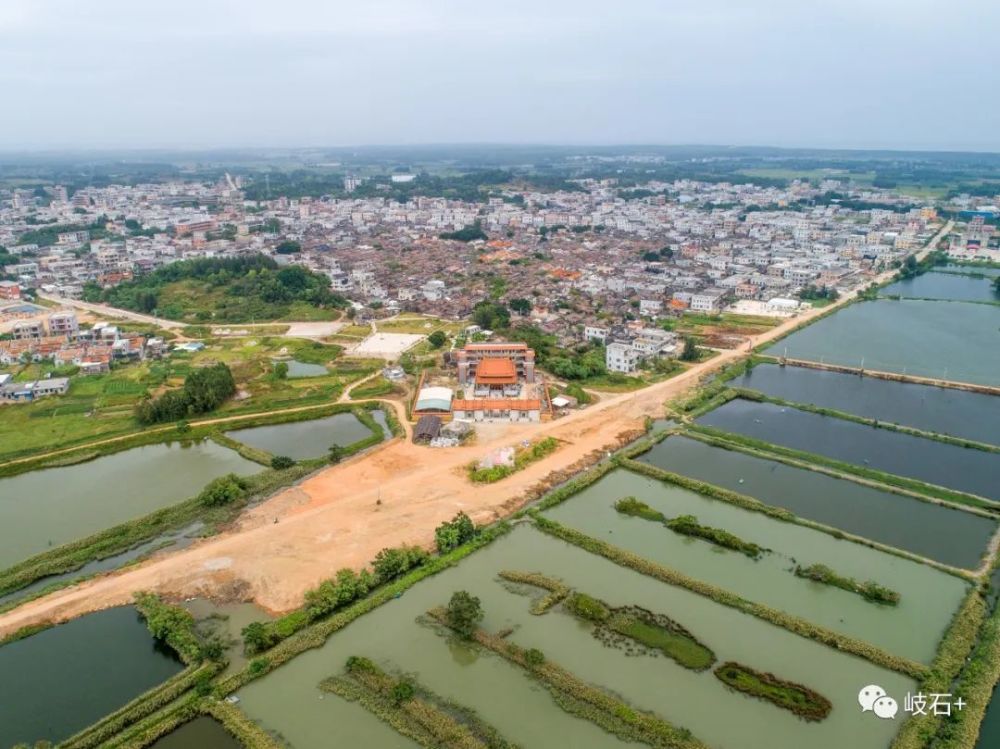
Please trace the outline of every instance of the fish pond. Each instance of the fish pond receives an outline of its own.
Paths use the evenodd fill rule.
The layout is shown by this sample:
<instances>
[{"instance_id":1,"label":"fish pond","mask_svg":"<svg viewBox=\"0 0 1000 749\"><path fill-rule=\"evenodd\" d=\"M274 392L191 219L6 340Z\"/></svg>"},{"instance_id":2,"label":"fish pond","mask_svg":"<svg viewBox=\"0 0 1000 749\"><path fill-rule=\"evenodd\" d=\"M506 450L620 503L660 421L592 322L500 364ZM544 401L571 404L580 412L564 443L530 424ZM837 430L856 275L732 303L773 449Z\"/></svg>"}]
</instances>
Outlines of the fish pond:
<instances>
[{"instance_id":1,"label":"fish pond","mask_svg":"<svg viewBox=\"0 0 1000 749\"><path fill-rule=\"evenodd\" d=\"M979 275L935 272L931 271L914 277L897 281L880 290L880 296L897 296L905 298L975 302L991 302L1000 303L1000 293L993 286L992 279L984 274Z\"/></svg>"},{"instance_id":2,"label":"fish pond","mask_svg":"<svg viewBox=\"0 0 1000 749\"><path fill-rule=\"evenodd\" d=\"M768 403L735 399L697 419L699 424L745 435L749 437L918 480L996 500L1000 499L1000 453L964 447L833 417Z\"/></svg>"},{"instance_id":3,"label":"fish pond","mask_svg":"<svg viewBox=\"0 0 1000 749\"><path fill-rule=\"evenodd\" d=\"M942 387L893 381L847 373L772 364L759 364L730 382L733 386L756 390L768 395L794 402L810 404L916 428L993 444L1000 444L1000 396Z\"/></svg>"},{"instance_id":4,"label":"fish pond","mask_svg":"<svg viewBox=\"0 0 1000 749\"><path fill-rule=\"evenodd\" d=\"M263 450L275 455L283 455L298 460L324 457L333 444L347 447L370 436L372 432L353 413L345 412L324 418L243 429L227 432L228 436L249 446Z\"/></svg>"},{"instance_id":5,"label":"fish pond","mask_svg":"<svg viewBox=\"0 0 1000 749\"><path fill-rule=\"evenodd\" d=\"M785 522L622 469L613 471L568 501L546 512L547 517L693 577L837 631L867 641L894 654L929 663L953 613L968 590L965 581L930 567L792 523ZM616 500L632 496L669 518L692 514L701 525L724 530L767 550L756 559L705 540L671 531L663 523L622 514L613 507ZM796 565L824 564L838 574L861 581L872 580L901 594L897 606L874 604L856 594L794 575Z\"/></svg>"},{"instance_id":6,"label":"fish pond","mask_svg":"<svg viewBox=\"0 0 1000 749\"><path fill-rule=\"evenodd\" d=\"M839 364L870 369L996 386L1000 386L1000 307L994 305L910 300L895 301L883 299L852 304L778 341L766 350L769 354Z\"/></svg>"},{"instance_id":7,"label":"fish pond","mask_svg":"<svg viewBox=\"0 0 1000 749\"><path fill-rule=\"evenodd\" d=\"M288 368L287 373L287 377L292 379L315 377L328 375L329 371L324 365L293 360L284 361Z\"/></svg>"},{"instance_id":8,"label":"fish pond","mask_svg":"<svg viewBox=\"0 0 1000 749\"><path fill-rule=\"evenodd\" d=\"M262 470L259 465L243 458L236 452L209 441L144 445L77 465L38 470L0 480L0 528L5 529L4 543L0 545L0 569L44 551L177 503L195 495L212 479L228 473L247 475Z\"/></svg>"},{"instance_id":9,"label":"fish pond","mask_svg":"<svg viewBox=\"0 0 1000 749\"><path fill-rule=\"evenodd\" d=\"M367 656L390 673L405 673L422 686L475 711L508 740L526 747L551 747L556 736L560 746L589 749L619 746L623 743L586 721L566 713L522 668L420 621L427 610L445 603L455 590L467 590L481 599L485 616L481 626L489 632L512 629L508 639L520 646L539 648L547 658L585 681L612 691L637 708L648 710L690 731L709 746L748 749L842 749L885 749L897 727L893 722L870 720L855 707L859 685L878 682L892 694L914 689L913 681L704 598L636 573L523 525L455 566L425 581L331 636L323 647L303 653L274 672L240 690L241 706L249 715L299 749L339 746L414 747L358 705L317 689L326 677L343 674L346 660L353 655ZM787 711L728 689L711 671L693 672L664 657L632 656L595 638L592 627L558 607L539 617L529 612L532 593L497 579L499 571L509 569L541 572L615 606L639 605L672 618L713 651L718 662L735 661L808 687L829 699L834 708L822 722L806 722Z\"/></svg>"},{"instance_id":10,"label":"fish pond","mask_svg":"<svg viewBox=\"0 0 1000 749\"><path fill-rule=\"evenodd\" d=\"M680 436L672 436L660 442L636 460L754 497L765 503L786 509L799 516L954 566L974 569L979 565L990 538L997 529L997 520L883 491L847 480L718 447Z\"/></svg>"},{"instance_id":11,"label":"fish pond","mask_svg":"<svg viewBox=\"0 0 1000 749\"><path fill-rule=\"evenodd\" d=\"M135 610L130 607L120 607L91 614L0 647L0 746L8 747L20 742L32 743L42 739L58 743L182 670L184 666L171 650L157 644Z\"/></svg>"},{"instance_id":12,"label":"fish pond","mask_svg":"<svg viewBox=\"0 0 1000 749\"><path fill-rule=\"evenodd\" d=\"M150 749L242 749L242 744L236 739L217 721L209 717L201 716L186 723L150 745Z\"/></svg>"}]
</instances>

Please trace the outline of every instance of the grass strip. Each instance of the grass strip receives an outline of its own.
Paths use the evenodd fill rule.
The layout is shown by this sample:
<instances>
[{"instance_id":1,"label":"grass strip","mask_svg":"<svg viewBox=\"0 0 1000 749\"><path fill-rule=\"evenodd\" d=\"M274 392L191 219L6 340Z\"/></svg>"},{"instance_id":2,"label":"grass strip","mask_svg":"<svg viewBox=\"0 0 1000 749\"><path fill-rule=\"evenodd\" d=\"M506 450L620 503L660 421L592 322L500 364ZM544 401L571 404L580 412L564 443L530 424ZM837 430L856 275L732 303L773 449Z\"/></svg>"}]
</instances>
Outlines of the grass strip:
<instances>
[{"instance_id":1,"label":"grass strip","mask_svg":"<svg viewBox=\"0 0 1000 749\"><path fill-rule=\"evenodd\" d=\"M592 537L536 514L534 520L536 527L548 534L635 571L706 597L718 603L756 617L796 634L844 652L864 658L875 664L918 679L922 678L928 671L926 666L906 658L891 654L866 642L841 634L765 605L749 601L734 593L698 580Z\"/></svg>"},{"instance_id":2,"label":"grass strip","mask_svg":"<svg viewBox=\"0 0 1000 749\"><path fill-rule=\"evenodd\" d=\"M541 615L564 600L570 594L571 589L560 581L538 573L503 570L498 573L501 578L512 583L535 586L549 591L548 595L531 602L530 613L534 615Z\"/></svg>"},{"instance_id":3,"label":"grass strip","mask_svg":"<svg viewBox=\"0 0 1000 749\"><path fill-rule=\"evenodd\" d=\"M975 749L978 745L979 735L983 719L1000 678L1000 606L996 606L981 628L978 642L953 688L953 701L959 697L965 700L966 704L963 710L952 710L952 714L940 720L940 728L934 740L934 749Z\"/></svg>"},{"instance_id":4,"label":"grass strip","mask_svg":"<svg viewBox=\"0 0 1000 749\"><path fill-rule=\"evenodd\" d=\"M526 468L533 463L543 459L557 450L561 443L558 439L551 437L546 437L525 447L519 447L514 451L513 465L502 465L485 468L479 467L474 463L468 469L469 479L475 483L493 483Z\"/></svg>"},{"instance_id":5,"label":"grass strip","mask_svg":"<svg viewBox=\"0 0 1000 749\"><path fill-rule=\"evenodd\" d=\"M669 529L679 534L701 539L718 546L740 552L753 559L758 559L765 550L757 544L746 541L725 530L699 524L696 517L692 515L683 515L669 520L665 515L632 496L619 499L613 506L620 513L653 522L660 522Z\"/></svg>"},{"instance_id":6,"label":"grass strip","mask_svg":"<svg viewBox=\"0 0 1000 749\"><path fill-rule=\"evenodd\" d=\"M357 702L376 717L389 725L399 733L411 739L427 749L518 749L515 745L503 738L498 730L483 720L471 709L441 697L416 682L391 676L367 658L352 656L347 661L346 676L331 677L320 683L320 688L351 701Z\"/></svg>"},{"instance_id":7,"label":"grass strip","mask_svg":"<svg viewBox=\"0 0 1000 749\"><path fill-rule=\"evenodd\" d=\"M714 671L716 677L729 687L735 690L769 702L779 707L790 711L807 721L816 722L824 720L830 713L832 705L826 697L803 685L783 680L770 673L760 672L738 663L730 661L722 664Z\"/></svg>"},{"instance_id":8,"label":"grass strip","mask_svg":"<svg viewBox=\"0 0 1000 749\"><path fill-rule=\"evenodd\" d=\"M185 670L136 698L118 710L79 732L60 744L61 749L89 749L93 747L104 746L106 742L126 729L171 703L200 683L204 683L222 669L222 663L207 662L199 666L190 666Z\"/></svg>"},{"instance_id":9,"label":"grass strip","mask_svg":"<svg viewBox=\"0 0 1000 749\"><path fill-rule=\"evenodd\" d=\"M861 582L851 577L840 575L826 565L817 563L806 567L797 564L794 573L798 577L839 588L861 596L869 602L893 606L899 605L900 597L899 593L887 587L870 580Z\"/></svg>"},{"instance_id":10,"label":"grass strip","mask_svg":"<svg viewBox=\"0 0 1000 749\"><path fill-rule=\"evenodd\" d=\"M929 670L920 680L917 691L927 695L934 693L944 694L952 692L952 685L961 672L970 653L976 645L977 639L986 614L986 603L979 588L972 588L952 619ZM891 744L891 749L926 749L941 729L943 722L942 716L928 715L911 715L903 724Z\"/></svg>"},{"instance_id":11,"label":"grass strip","mask_svg":"<svg viewBox=\"0 0 1000 749\"><path fill-rule=\"evenodd\" d=\"M675 726L653 714L638 710L601 689L582 680L558 665L544 658L540 664L534 659L528 661L527 650L478 628L471 637L474 642L522 668L551 693L560 707L572 714L590 721L624 741L636 741L655 747L670 749L708 749L706 745L694 737L688 729ZM428 612L430 618L447 628L447 621L443 608Z\"/></svg>"},{"instance_id":12,"label":"grass strip","mask_svg":"<svg viewBox=\"0 0 1000 749\"><path fill-rule=\"evenodd\" d=\"M717 546L739 552L753 559L758 559L765 550L757 544L745 540L726 530L700 524L694 515L682 515L665 522L666 527L679 534L704 540Z\"/></svg>"},{"instance_id":13,"label":"grass strip","mask_svg":"<svg viewBox=\"0 0 1000 749\"><path fill-rule=\"evenodd\" d=\"M202 711L217 720L247 749L280 749L287 744L278 740L254 721L236 706L224 701L214 700L209 700L203 703Z\"/></svg>"}]
</instances>

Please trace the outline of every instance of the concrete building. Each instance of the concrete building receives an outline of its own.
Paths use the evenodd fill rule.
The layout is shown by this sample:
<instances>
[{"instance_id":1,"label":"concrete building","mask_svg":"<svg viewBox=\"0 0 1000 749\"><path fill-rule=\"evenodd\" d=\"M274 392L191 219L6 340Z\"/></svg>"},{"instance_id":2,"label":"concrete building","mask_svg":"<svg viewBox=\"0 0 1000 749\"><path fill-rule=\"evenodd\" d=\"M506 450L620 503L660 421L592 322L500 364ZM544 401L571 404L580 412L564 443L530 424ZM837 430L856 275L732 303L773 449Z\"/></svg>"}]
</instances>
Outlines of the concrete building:
<instances>
[{"instance_id":1,"label":"concrete building","mask_svg":"<svg viewBox=\"0 0 1000 749\"><path fill-rule=\"evenodd\" d=\"M464 386L474 384L476 380L476 374L481 362L490 359L507 359L512 360L518 380L531 384L535 382L535 352L524 343L468 343L464 348L456 353L459 383Z\"/></svg>"},{"instance_id":2,"label":"concrete building","mask_svg":"<svg viewBox=\"0 0 1000 749\"><path fill-rule=\"evenodd\" d=\"M609 344L606 348L606 366L609 372L631 373L636 371L641 357L639 352L630 344L618 342Z\"/></svg>"}]
</instances>

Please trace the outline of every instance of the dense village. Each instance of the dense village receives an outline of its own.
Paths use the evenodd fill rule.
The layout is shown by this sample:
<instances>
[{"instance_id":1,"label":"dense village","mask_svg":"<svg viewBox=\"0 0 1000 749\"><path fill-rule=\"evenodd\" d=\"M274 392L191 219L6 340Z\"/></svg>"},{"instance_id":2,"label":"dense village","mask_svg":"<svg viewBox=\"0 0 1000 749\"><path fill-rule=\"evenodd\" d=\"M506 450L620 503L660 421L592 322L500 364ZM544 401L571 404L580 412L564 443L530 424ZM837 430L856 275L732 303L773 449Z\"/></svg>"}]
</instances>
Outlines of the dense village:
<instances>
[{"instance_id":1,"label":"dense village","mask_svg":"<svg viewBox=\"0 0 1000 749\"><path fill-rule=\"evenodd\" d=\"M62 305L181 260L267 255L281 265L298 264L328 277L331 290L350 301L349 315L357 324L407 311L467 321L483 300L495 301L567 346L590 341L604 346L607 371L632 374L645 361L678 355L683 343L665 322L684 314L717 315L723 311L759 318L784 318L862 285L927 241L943 224L932 202L919 204L894 192L840 182L794 180L786 187L685 181L651 182L632 189L620 188L614 179L573 181L574 189L551 192L507 189L478 203L419 196L401 204L387 197L352 198L363 180L345 177L343 198L245 200L242 178L228 175L217 183L172 182L126 186L11 190L0 195L0 247L5 247L5 278L0 285L0 364L47 359L87 374L106 372L113 361L162 356L166 347L160 336L122 331L110 324L80 327L76 312ZM991 259L992 227L978 216L950 237L954 256ZM465 332L482 341L491 335L488 314ZM31 388L6 383L6 400L32 398ZM409 174L374 180L377 190L416 179ZM722 349L738 345L741 337L721 335L707 342ZM64 391L62 382L35 386L35 393ZM956 207L969 207L969 199L955 198Z\"/></svg>"}]
</instances>

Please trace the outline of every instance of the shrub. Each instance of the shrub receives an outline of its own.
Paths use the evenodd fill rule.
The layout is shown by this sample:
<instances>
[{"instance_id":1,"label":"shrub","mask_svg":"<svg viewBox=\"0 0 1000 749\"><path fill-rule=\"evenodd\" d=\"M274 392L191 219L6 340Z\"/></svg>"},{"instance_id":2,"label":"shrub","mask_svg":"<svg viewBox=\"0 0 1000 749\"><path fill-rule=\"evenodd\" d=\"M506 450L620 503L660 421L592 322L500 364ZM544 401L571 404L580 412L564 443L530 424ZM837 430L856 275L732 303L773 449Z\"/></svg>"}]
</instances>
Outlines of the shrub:
<instances>
[{"instance_id":1,"label":"shrub","mask_svg":"<svg viewBox=\"0 0 1000 749\"><path fill-rule=\"evenodd\" d=\"M416 693L414 687L409 681L401 680L392 687L391 694L392 702L397 706L412 699Z\"/></svg>"},{"instance_id":2,"label":"shrub","mask_svg":"<svg viewBox=\"0 0 1000 749\"><path fill-rule=\"evenodd\" d=\"M249 663L249 672L254 675L260 675L268 669L269 661L267 658L256 658Z\"/></svg>"},{"instance_id":3,"label":"shrub","mask_svg":"<svg viewBox=\"0 0 1000 749\"><path fill-rule=\"evenodd\" d=\"M545 661L545 656L543 652L536 648L530 648L525 653L525 659L529 665L536 667L542 665Z\"/></svg>"},{"instance_id":4,"label":"shrub","mask_svg":"<svg viewBox=\"0 0 1000 749\"><path fill-rule=\"evenodd\" d=\"M248 653L257 653L268 649L278 642L277 636L262 622L252 622L244 627L241 633L244 643L244 650Z\"/></svg>"},{"instance_id":5,"label":"shrub","mask_svg":"<svg viewBox=\"0 0 1000 749\"><path fill-rule=\"evenodd\" d=\"M235 474L231 473L212 480L202 491L198 496L198 501L205 506L214 507L227 505L243 498L246 494L248 485L246 481Z\"/></svg>"},{"instance_id":6,"label":"shrub","mask_svg":"<svg viewBox=\"0 0 1000 749\"><path fill-rule=\"evenodd\" d=\"M329 462L333 464L339 463L344 457L346 453L345 448L337 444L334 444L329 447Z\"/></svg>"},{"instance_id":7,"label":"shrub","mask_svg":"<svg viewBox=\"0 0 1000 749\"><path fill-rule=\"evenodd\" d=\"M476 533L475 527L468 515L460 511L451 521L444 522L436 528L435 533L436 546L439 553L444 553L473 539Z\"/></svg>"},{"instance_id":8,"label":"shrub","mask_svg":"<svg viewBox=\"0 0 1000 749\"><path fill-rule=\"evenodd\" d=\"M465 591L457 591L451 597L446 612L447 622L449 626L465 639L471 639L484 615L479 599Z\"/></svg>"},{"instance_id":9,"label":"shrub","mask_svg":"<svg viewBox=\"0 0 1000 749\"><path fill-rule=\"evenodd\" d=\"M411 569L421 565L428 559L429 555L423 550L415 546L394 548L386 548L380 551L373 562L376 581L380 584L396 578Z\"/></svg>"},{"instance_id":10,"label":"shrub","mask_svg":"<svg viewBox=\"0 0 1000 749\"><path fill-rule=\"evenodd\" d=\"M148 628L153 637L168 644L188 664L201 660L202 651L200 642L194 631L194 618L191 613L179 606L167 604L154 594L140 592L135 595L136 608L146 622Z\"/></svg>"},{"instance_id":11,"label":"shrub","mask_svg":"<svg viewBox=\"0 0 1000 749\"><path fill-rule=\"evenodd\" d=\"M577 592L571 595L567 601L567 605L572 612L578 616L585 619L596 622L602 622L606 620L610 614L610 611L604 603L584 593Z\"/></svg>"},{"instance_id":12,"label":"shrub","mask_svg":"<svg viewBox=\"0 0 1000 749\"><path fill-rule=\"evenodd\" d=\"M293 467L297 462L289 456L279 455L272 457L270 464L271 468L278 470L282 470Z\"/></svg>"}]
</instances>

